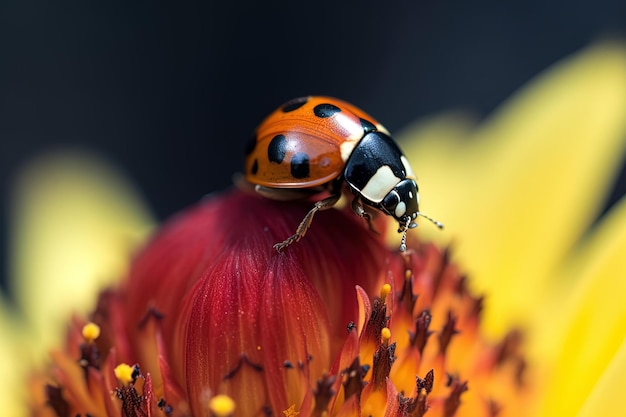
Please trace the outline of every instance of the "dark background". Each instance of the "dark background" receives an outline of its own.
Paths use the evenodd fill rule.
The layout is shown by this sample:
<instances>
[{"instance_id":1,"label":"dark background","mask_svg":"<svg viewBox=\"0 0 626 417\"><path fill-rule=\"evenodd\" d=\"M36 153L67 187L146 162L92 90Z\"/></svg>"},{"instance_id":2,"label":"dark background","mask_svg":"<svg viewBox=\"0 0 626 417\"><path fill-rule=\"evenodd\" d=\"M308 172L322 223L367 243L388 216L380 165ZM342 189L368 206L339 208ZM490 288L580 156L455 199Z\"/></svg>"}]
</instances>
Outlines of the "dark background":
<instances>
[{"instance_id":1,"label":"dark background","mask_svg":"<svg viewBox=\"0 0 626 417\"><path fill-rule=\"evenodd\" d=\"M232 173L240 169L244 145L258 122L279 104L296 96L320 93L340 97L365 109L394 132L421 116L445 110L463 108L485 116L524 83L551 64L601 38L622 37L626 30L626 0L568 1L452 1L362 2L247 2L143 2L19 0L0 1L0 243L1 285L5 285L9 186L12 177L22 164L44 151L69 146L95 151L117 164L140 186L145 198L161 219L199 199L204 193L229 186ZM623 185L617 184L612 201L625 192Z\"/></svg>"}]
</instances>

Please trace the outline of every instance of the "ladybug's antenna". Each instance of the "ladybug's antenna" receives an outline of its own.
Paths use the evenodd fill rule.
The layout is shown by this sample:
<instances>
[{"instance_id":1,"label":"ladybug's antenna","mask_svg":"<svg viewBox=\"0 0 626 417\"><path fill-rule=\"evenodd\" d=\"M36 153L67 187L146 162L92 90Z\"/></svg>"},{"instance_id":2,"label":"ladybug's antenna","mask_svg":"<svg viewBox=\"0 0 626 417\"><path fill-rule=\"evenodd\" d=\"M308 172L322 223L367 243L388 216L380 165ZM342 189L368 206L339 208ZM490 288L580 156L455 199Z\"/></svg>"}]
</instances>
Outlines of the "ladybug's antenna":
<instances>
[{"instance_id":1,"label":"ladybug's antenna","mask_svg":"<svg viewBox=\"0 0 626 417\"><path fill-rule=\"evenodd\" d=\"M432 218L431 217L420 212L417 212L417 216L418 215L425 218L431 222L435 225L440 229L443 229L444 225L440 222Z\"/></svg>"},{"instance_id":2,"label":"ladybug's antenna","mask_svg":"<svg viewBox=\"0 0 626 417\"><path fill-rule=\"evenodd\" d=\"M401 240L400 249L399 247L400 252L405 252L406 250L406 245L407 233L409 229L409 225L410 225L412 220L409 218L404 228Z\"/></svg>"},{"instance_id":3,"label":"ladybug's antenna","mask_svg":"<svg viewBox=\"0 0 626 417\"><path fill-rule=\"evenodd\" d=\"M406 225L398 231L402 231L402 235L400 247L400 252L406 252L406 242L408 229L416 227L417 225L416 223L412 223L412 219L408 218ZM440 222L420 212L417 212L417 216L418 215L425 218L431 222L435 225L440 229L443 229L444 225Z\"/></svg>"}]
</instances>

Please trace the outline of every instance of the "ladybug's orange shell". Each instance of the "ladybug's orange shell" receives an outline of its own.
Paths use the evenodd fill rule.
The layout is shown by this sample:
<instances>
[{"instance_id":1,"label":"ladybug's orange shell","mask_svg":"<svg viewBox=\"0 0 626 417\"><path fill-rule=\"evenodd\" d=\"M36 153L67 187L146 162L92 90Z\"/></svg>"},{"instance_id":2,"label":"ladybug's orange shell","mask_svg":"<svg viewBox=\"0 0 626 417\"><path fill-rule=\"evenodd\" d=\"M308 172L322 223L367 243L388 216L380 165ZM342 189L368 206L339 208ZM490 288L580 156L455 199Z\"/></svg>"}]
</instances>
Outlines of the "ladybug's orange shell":
<instances>
[{"instance_id":1,"label":"ladybug's orange shell","mask_svg":"<svg viewBox=\"0 0 626 417\"><path fill-rule=\"evenodd\" d=\"M351 151L364 135L363 120L373 125L379 130L387 131L370 116L353 105L340 100L328 97L310 97L289 101L269 115L256 130L246 156L245 165L245 177L248 182L272 188L304 188L315 187L329 183L341 175ZM328 104L341 109L330 117L321 117L314 115L315 106ZM280 147L279 158L273 150L280 134ZM291 106L295 107L306 100L304 104L294 110L284 111ZM304 159L308 160L307 167L296 163ZM294 164L302 170L292 169Z\"/></svg>"}]
</instances>

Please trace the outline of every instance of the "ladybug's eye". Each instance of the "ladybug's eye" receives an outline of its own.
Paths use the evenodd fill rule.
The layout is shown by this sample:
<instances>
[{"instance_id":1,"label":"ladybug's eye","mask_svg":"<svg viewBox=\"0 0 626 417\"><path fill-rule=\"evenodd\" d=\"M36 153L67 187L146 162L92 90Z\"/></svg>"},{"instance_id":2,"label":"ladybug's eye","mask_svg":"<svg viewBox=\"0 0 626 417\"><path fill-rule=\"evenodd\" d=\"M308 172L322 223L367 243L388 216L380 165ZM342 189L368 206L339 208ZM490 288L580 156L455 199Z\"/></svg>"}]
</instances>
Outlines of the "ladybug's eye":
<instances>
[{"instance_id":1,"label":"ladybug's eye","mask_svg":"<svg viewBox=\"0 0 626 417\"><path fill-rule=\"evenodd\" d=\"M398 206L401 202L401 198L396 189L395 188L388 193L382 201L381 204L386 212L391 215L395 217L399 220L405 213L407 211L403 209L401 214L400 212L397 216L396 213Z\"/></svg>"}]
</instances>

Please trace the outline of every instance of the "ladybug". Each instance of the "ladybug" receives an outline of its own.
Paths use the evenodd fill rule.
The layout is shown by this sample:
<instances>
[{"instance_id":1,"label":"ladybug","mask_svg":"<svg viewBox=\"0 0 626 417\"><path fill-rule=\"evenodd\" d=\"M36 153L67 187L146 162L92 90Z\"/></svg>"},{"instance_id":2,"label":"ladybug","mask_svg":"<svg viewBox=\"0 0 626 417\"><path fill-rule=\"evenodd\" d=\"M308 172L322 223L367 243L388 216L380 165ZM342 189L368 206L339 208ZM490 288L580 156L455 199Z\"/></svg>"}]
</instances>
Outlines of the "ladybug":
<instances>
[{"instance_id":1,"label":"ladybug","mask_svg":"<svg viewBox=\"0 0 626 417\"><path fill-rule=\"evenodd\" d=\"M246 151L245 168L245 180L255 186L255 191L270 199L285 200L303 198L326 191L331 195L317 202L301 222L294 235L273 246L279 252L302 238L308 229L316 212L333 207L343 194L353 196L351 206L354 213L365 219L372 230L370 207L376 209L396 219L399 225L398 233L403 233L400 250L406 251L406 230L416 227L415 218L423 216L442 228L442 224L419 212L419 197L416 179L407 159L385 128L368 114L348 103L331 97L310 96L293 99L284 104L272 113L258 126Z\"/></svg>"}]
</instances>

